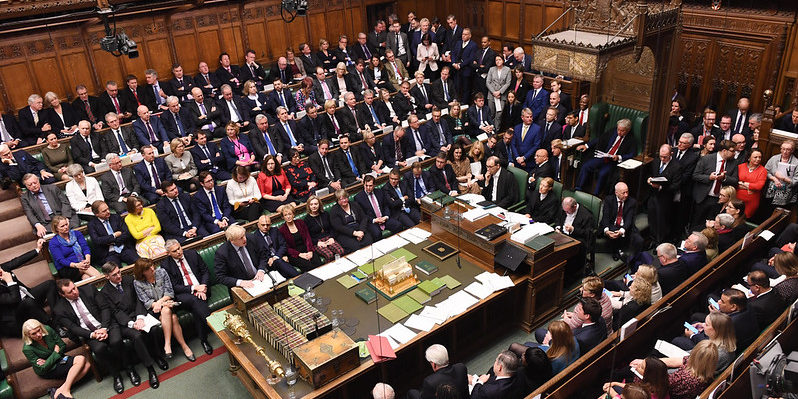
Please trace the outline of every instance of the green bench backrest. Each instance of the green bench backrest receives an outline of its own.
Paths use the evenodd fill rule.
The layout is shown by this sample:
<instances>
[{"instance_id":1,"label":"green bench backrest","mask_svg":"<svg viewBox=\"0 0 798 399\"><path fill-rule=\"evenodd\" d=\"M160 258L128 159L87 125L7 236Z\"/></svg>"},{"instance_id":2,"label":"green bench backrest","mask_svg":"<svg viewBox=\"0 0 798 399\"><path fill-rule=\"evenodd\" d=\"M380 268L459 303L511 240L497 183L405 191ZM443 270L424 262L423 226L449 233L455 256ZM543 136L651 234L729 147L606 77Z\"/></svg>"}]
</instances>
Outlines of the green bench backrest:
<instances>
[{"instance_id":1,"label":"green bench backrest","mask_svg":"<svg viewBox=\"0 0 798 399\"><path fill-rule=\"evenodd\" d=\"M214 262L215 258L215 254L218 249L223 243L219 243L208 247L200 249L198 252L201 257L206 264L207 265L211 281L216 281L215 264Z\"/></svg>"},{"instance_id":2,"label":"green bench backrest","mask_svg":"<svg viewBox=\"0 0 798 399\"><path fill-rule=\"evenodd\" d=\"M595 224L598 225L598 221L600 220L600 215L602 207L602 202L599 198L587 193L581 191L577 191L574 193L574 197L578 204L587 208L593 215Z\"/></svg>"},{"instance_id":3,"label":"green bench backrest","mask_svg":"<svg viewBox=\"0 0 798 399\"><path fill-rule=\"evenodd\" d=\"M590 134L591 138L598 137L606 131L614 127L618 120L626 118L632 122L632 132L638 144L638 153L642 152L644 147L647 134L648 112L638 110L613 104L605 103L598 103L591 106L589 113L589 118Z\"/></svg>"},{"instance_id":4,"label":"green bench backrest","mask_svg":"<svg viewBox=\"0 0 798 399\"><path fill-rule=\"evenodd\" d=\"M525 201L525 197L526 191L528 174L524 170L517 168L513 166L508 166L507 170L511 172L515 179L518 187L519 199L518 203L522 203Z\"/></svg>"}]
</instances>

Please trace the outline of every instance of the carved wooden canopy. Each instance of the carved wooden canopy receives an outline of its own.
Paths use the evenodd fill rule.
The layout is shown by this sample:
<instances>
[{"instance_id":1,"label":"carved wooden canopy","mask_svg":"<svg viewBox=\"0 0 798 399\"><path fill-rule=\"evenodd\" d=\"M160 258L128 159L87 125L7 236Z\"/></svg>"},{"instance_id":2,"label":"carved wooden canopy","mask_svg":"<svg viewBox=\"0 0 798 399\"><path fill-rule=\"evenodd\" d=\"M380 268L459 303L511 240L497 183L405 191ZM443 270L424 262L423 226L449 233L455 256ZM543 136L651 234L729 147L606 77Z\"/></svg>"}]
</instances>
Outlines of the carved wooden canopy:
<instances>
[{"instance_id":1,"label":"carved wooden canopy","mask_svg":"<svg viewBox=\"0 0 798 399\"><path fill-rule=\"evenodd\" d=\"M547 32L532 38L533 44L533 65L545 72L596 82L611 58L632 52L639 58L647 39L677 28L679 17L680 0L667 1L587 0L572 0L570 6L563 15L570 14L570 26L563 30Z\"/></svg>"}]
</instances>

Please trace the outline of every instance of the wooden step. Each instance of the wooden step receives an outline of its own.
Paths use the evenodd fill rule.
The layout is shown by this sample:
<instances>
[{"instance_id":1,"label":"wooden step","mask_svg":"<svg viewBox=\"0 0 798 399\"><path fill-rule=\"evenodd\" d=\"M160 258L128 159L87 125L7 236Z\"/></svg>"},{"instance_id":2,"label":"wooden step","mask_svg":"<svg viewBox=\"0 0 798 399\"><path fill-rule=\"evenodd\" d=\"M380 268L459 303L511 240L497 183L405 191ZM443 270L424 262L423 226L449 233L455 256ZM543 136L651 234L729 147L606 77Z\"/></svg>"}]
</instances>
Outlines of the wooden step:
<instances>
[{"instance_id":1,"label":"wooden step","mask_svg":"<svg viewBox=\"0 0 798 399\"><path fill-rule=\"evenodd\" d=\"M15 198L18 198L18 196L15 185L11 185L13 186L8 189L4 190L0 190L0 201L4 201Z\"/></svg>"},{"instance_id":2,"label":"wooden step","mask_svg":"<svg viewBox=\"0 0 798 399\"><path fill-rule=\"evenodd\" d=\"M36 244L36 240L34 240L18 245L4 249L0 253L0 263L4 263L13 259L18 256L23 254L35 248ZM41 255L35 258L30 262L43 259Z\"/></svg>"},{"instance_id":3,"label":"wooden step","mask_svg":"<svg viewBox=\"0 0 798 399\"><path fill-rule=\"evenodd\" d=\"M21 202L16 198L11 199L0 202L0 220L8 220L15 217L19 216L24 215L24 211L22 207Z\"/></svg>"},{"instance_id":4,"label":"wooden step","mask_svg":"<svg viewBox=\"0 0 798 399\"><path fill-rule=\"evenodd\" d=\"M40 260L33 263L14 270L14 273L20 281L29 287L33 287L45 281L54 278L47 262L43 260Z\"/></svg>"},{"instance_id":5,"label":"wooden step","mask_svg":"<svg viewBox=\"0 0 798 399\"><path fill-rule=\"evenodd\" d=\"M37 239L29 222L25 216L22 215L0 222L0 251L3 251L7 248L34 241Z\"/></svg>"}]
</instances>

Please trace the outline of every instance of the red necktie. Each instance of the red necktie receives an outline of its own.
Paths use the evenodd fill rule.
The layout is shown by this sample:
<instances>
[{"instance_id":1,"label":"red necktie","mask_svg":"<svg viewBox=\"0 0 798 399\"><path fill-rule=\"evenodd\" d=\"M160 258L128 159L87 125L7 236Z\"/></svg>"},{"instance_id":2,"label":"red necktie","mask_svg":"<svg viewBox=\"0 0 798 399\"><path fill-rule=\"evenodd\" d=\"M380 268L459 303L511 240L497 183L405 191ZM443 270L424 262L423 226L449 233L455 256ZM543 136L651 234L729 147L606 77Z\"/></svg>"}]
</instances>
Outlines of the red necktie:
<instances>
[{"instance_id":1,"label":"red necktie","mask_svg":"<svg viewBox=\"0 0 798 399\"><path fill-rule=\"evenodd\" d=\"M138 98L137 93L135 90L132 90L133 95L136 100L138 106L139 105L140 107L141 103Z\"/></svg>"},{"instance_id":2,"label":"red necktie","mask_svg":"<svg viewBox=\"0 0 798 399\"><path fill-rule=\"evenodd\" d=\"M623 139L623 137L618 137L618 138L615 143L611 148L608 153L608 154L613 155L615 155L618 150L621 143Z\"/></svg>"},{"instance_id":3,"label":"red necktie","mask_svg":"<svg viewBox=\"0 0 798 399\"><path fill-rule=\"evenodd\" d=\"M84 102L88 118L89 118L92 123L94 123L96 120L91 110L90 103L87 101Z\"/></svg>"},{"instance_id":4,"label":"red necktie","mask_svg":"<svg viewBox=\"0 0 798 399\"><path fill-rule=\"evenodd\" d=\"M713 193L716 195L720 194L721 185L721 181L722 180L719 179L715 180L715 184L713 189ZM725 169L725 160L721 160L720 168L717 174L722 173Z\"/></svg>"},{"instance_id":5,"label":"red necktie","mask_svg":"<svg viewBox=\"0 0 798 399\"><path fill-rule=\"evenodd\" d=\"M447 190L447 191L451 191L451 188L446 175L445 168L444 168L442 173L444 178L445 183Z\"/></svg>"},{"instance_id":6,"label":"red necktie","mask_svg":"<svg viewBox=\"0 0 798 399\"><path fill-rule=\"evenodd\" d=\"M583 111L580 111L579 121L579 125L582 125L584 122L584 115L586 111L585 110L581 110Z\"/></svg>"},{"instance_id":7,"label":"red necktie","mask_svg":"<svg viewBox=\"0 0 798 399\"><path fill-rule=\"evenodd\" d=\"M623 203L624 202L620 201L618 207L618 212L616 218L615 224L618 228L622 225L623 219Z\"/></svg>"},{"instance_id":8,"label":"red necktie","mask_svg":"<svg viewBox=\"0 0 798 399\"><path fill-rule=\"evenodd\" d=\"M118 102L116 97L112 97L112 100L115 107L117 113L120 114L121 114L121 110Z\"/></svg>"},{"instance_id":9,"label":"red necktie","mask_svg":"<svg viewBox=\"0 0 798 399\"><path fill-rule=\"evenodd\" d=\"M186 285L190 286L192 285L192 281L190 277L190 275L186 266L182 258L180 261L180 266L184 276L185 282L186 280Z\"/></svg>"}]
</instances>

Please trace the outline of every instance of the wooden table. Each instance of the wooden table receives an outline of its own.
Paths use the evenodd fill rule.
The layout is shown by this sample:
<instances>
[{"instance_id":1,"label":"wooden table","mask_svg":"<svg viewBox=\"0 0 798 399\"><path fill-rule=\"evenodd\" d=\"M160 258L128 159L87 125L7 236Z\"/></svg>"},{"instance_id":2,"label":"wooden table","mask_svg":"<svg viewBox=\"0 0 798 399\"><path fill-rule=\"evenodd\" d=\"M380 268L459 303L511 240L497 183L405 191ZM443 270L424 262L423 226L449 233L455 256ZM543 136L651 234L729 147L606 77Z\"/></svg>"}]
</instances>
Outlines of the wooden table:
<instances>
[{"instance_id":1,"label":"wooden table","mask_svg":"<svg viewBox=\"0 0 798 399\"><path fill-rule=\"evenodd\" d=\"M533 277L531 273L511 276L516 286L492 294L463 313L450 319L428 332L422 332L396 350L397 360L375 364L370 358L362 360L360 366L315 391L304 381L298 381L295 388L297 397L312 398L367 398L376 382L384 381L392 385L401 396L408 388L418 387L425 376L432 372L424 358L424 351L430 344L439 343L447 345L452 362L461 362L479 352L495 338L520 326L529 331L537 318L535 312L551 314L559 304L558 294L562 292L562 270L567 256L576 252L576 243L570 243L557 248L552 254L535 264L550 263L557 265ZM288 398L288 390L284 381L272 386L267 383L268 369L263 358L258 356L250 344L235 345L233 336L226 330L215 332L229 352L231 372L240 379L249 392L256 398ZM382 331L391 326L387 320L377 315L376 310L388 302L382 296L374 303L367 305L354 295L355 290L363 286L363 282L348 290L332 278L316 288L317 296L331 298L332 302L325 312L329 316L331 309L343 309L345 318L359 318L353 340L357 340ZM460 255L462 269L456 266L456 256L441 262L420 249L440 239L449 242L449 236L434 234L430 239L417 245L410 244L405 247L422 259L437 264L440 270L430 277L449 274L462 283L454 290L445 289L425 305L434 305L474 281L474 276L488 269L480 260L464 249ZM253 333L253 339L266 349L267 354L285 366L288 361L271 347L257 333ZM427 220L418 227L432 232L432 226ZM558 287L544 284L547 279L556 279ZM233 305L221 310L238 314ZM547 301L537 299L543 296L549 297ZM421 280L428 279L422 273Z\"/></svg>"}]
</instances>

